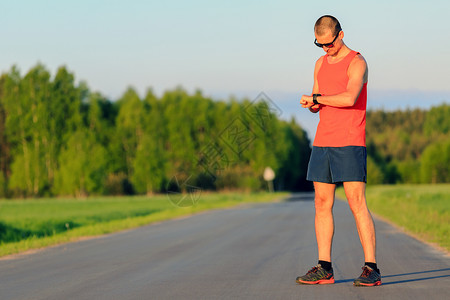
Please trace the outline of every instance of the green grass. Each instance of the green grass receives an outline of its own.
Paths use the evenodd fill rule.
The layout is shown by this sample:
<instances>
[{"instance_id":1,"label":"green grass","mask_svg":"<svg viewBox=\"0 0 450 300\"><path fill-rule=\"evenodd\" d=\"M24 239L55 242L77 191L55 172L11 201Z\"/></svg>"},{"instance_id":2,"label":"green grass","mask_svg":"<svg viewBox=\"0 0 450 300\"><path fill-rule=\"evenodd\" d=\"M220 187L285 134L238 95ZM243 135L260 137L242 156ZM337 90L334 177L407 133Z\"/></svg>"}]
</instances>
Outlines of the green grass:
<instances>
[{"instance_id":1,"label":"green grass","mask_svg":"<svg viewBox=\"0 0 450 300\"><path fill-rule=\"evenodd\" d=\"M441 184L427 185L383 185L367 186L366 195L368 205L370 210L376 214L392 222L413 235L420 239L438 245L450 252L450 184ZM345 199L344 190L341 188L337 190L337 194L340 198Z\"/></svg>"},{"instance_id":2,"label":"green grass","mask_svg":"<svg viewBox=\"0 0 450 300\"><path fill-rule=\"evenodd\" d=\"M44 199L0 200L0 257L24 251L77 240L81 237L95 236L132 228L156 222L194 214L211 209L226 208L245 203L267 202L282 198L288 195L287 193L250 193L246 194L236 193L202 193L199 197L196 205L187 207L178 207L172 204L166 195L123 197L100 197L81 199L70 198L64 199L50 198Z\"/></svg>"}]
</instances>

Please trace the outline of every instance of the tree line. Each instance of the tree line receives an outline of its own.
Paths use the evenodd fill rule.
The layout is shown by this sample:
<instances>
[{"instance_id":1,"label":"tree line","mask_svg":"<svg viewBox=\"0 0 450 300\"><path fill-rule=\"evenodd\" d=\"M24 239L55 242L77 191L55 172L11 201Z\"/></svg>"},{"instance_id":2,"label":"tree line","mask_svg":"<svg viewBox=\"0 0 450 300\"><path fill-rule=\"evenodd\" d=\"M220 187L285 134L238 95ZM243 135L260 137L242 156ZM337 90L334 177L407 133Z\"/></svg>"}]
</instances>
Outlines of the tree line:
<instances>
[{"instance_id":1,"label":"tree line","mask_svg":"<svg viewBox=\"0 0 450 300\"><path fill-rule=\"evenodd\" d=\"M443 103L428 110L419 109L388 112L382 110L368 111L367 115L366 130L368 158L368 183L378 184L409 183L450 183L450 104Z\"/></svg>"},{"instance_id":2,"label":"tree line","mask_svg":"<svg viewBox=\"0 0 450 300\"><path fill-rule=\"evenodd\" d=\"M71 195L77 196L96 195L147 194L166 192L182 192L194 188L217 190L231 189L252 190L267 189L267 184L261 176L268 165L276 172L275 184L278 189L297 190L307 189L311 186L305 179L310 150L310 142L305 131L293 120L285 121L278 118L281 112L267 96L261 93L255 100L230 98L226 101L215 101L203 95L200 90L190 94L181 88L171 89L158 98L150 88L142 99L133 88L129 87L117 101L111 101L98 92L92 92L85 82L76 83L73 74L64 67L60 67L54 76L43 65L38 64L22 76L16 66L0 76L0 197L25 197Z\"/></svg>"},{"instance_id":3,"label":"tree line","mask_svg":"<svg viewBox=\"0 0 450 300\"><path fill-rule=\"evenodd\" d=\"M74 75L62 66L53 77L44 65L38 64L22 76L16 66L0 76L0 197L26 197L72 195L76 196L99 195L147 194L167 192L185 192L191 189L222 190L232 189L249 190L267 189L267 184L261 176L268 165L276 172L275 187L279 190L307 190L313 188L305 178L311 147L307 134L293 119L286 121L279 118L283 112L266 95L261 94L253 100L229 98L225 101L217 101L205 96L199 91L190 94L180 87L167 91L159 98L149 88L143 98L130 86L118 100L111 101L100 93L91 91L85 82L76 83ZM450 182L450 105L444 104L426 110L420 109L388 112L381 110L367 111L368 182L372 184L395 183L431 183Z\"/></svg>"}]
</instances>

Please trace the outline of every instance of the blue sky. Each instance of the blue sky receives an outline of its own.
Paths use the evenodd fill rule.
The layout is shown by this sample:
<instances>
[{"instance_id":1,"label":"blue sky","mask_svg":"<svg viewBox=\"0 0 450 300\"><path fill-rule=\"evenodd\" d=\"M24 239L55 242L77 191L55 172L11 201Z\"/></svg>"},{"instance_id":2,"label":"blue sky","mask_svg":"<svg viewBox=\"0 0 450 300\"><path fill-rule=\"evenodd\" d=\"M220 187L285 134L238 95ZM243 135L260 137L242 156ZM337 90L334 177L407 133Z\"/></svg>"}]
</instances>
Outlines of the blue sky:
<instances>
[{"instance_id":1,"label":"blue sky","mask_svg":"<svg viewBox=\"0 0 450 300\"><path fill-rule=\"evenodd\" d=\"M191 92L198 88L206 95L225 100L231 95L252 98L264 90L283 110L283 118L294 116L310 133L318 120L298 107L299 95L311 93L314 62L324 51L314 46L313 24L322 14L332 14L340 20L345 34L344 40L349 47L362 53L369 64L369 108L383 108L388 109L421 107L425 108L444 102L450 102L450 49L450 23L447 16L450 9L450 0L408 1L401 0L351 1L237 0L219 1L210 0L122 1L109 0L47 1L16 0L0 2L0 21L1 41L0 70L6 73L15 63L24 74L39 61L54 74L58 66L65 65L76 75L76 80L85 80L92 90L98 91L114 100L131 84L143 95L150 86L158 95L179 85Z\"/></svg>"}]
</instances>

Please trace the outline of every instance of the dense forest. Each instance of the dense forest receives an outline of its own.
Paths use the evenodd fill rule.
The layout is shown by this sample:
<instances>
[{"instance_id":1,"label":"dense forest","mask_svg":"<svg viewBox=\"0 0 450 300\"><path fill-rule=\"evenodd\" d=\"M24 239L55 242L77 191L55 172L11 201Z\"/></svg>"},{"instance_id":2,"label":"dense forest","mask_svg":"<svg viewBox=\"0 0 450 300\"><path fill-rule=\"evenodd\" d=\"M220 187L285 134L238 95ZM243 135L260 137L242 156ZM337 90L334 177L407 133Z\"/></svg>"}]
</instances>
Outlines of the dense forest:
<instances>
[{"instance_id":1,"label":"dense forest","mask_svg":"<svg viewBox=\"0 0 450 300\"><path fill-rule=\"evenodd\" d=\"M427 110L414 109L410 110L387 112L381 110L375 111L368 111L366 129L368 157L368 183L380 184L385 183L450 183L450 105L443 104Z\"/></svg>"},{"instance_id":2,"label":"dense forest","mask_svg":"<svg viewBox=\"0 0 450 300\"><path fill-rule=\"evenodd\" d=\"M130 86L119 99L110 100L99 93L90 91L85 82L76 83L73 74L61 66L54 76L42 65L38 64L22 76L16 67L0 76L0 197L72 196L142 194L187 191L198 188L208 190L257 190L268 189L262 175L267 165L276 172L275 188L279 190L308 190L313 186L305 180L310 151L310 140L305 131L294 121L281 120L279 107L263 93L251 100L230 98L226 101L217 101L204 96L200 91L190 94L181 88L175 88L157 97L150 88L142 99ZM450 105L443 104L430 110L382 111L368 111L367 117L368 183L429 183L450 182Z\"/></svg>"},{"instance_id":3,"label":"dense forest","mask_svg":"<svg viewBox=\"0 0 450 300\"><path fill-rule=\"evenodd\" d=\"M119 100L110 101L99 93L90 91L86 83L75 84L74 77L65 67L59 68L54 78L45 67L39 64L23 76L15 67L0 77L0 197L22 197L72 195L76 196L97 195L148 194L168 191L179 192L194 188L217 190L231 189L250 190L268 189L262 176L264 169L269 166L276 172L275 185L277 189L298 190L310 188L310 183L306 182L306 168L310 152L309 141L305 132L294 120L287 122L279 118L280 111L266 95L262 94L252 101L231 99L227 101L214 101L204 96L198 91L191 95L181 88L166 92L158 99L150 88L142 100L133 88L128 88Z\"/></svg>"}]
</instances>

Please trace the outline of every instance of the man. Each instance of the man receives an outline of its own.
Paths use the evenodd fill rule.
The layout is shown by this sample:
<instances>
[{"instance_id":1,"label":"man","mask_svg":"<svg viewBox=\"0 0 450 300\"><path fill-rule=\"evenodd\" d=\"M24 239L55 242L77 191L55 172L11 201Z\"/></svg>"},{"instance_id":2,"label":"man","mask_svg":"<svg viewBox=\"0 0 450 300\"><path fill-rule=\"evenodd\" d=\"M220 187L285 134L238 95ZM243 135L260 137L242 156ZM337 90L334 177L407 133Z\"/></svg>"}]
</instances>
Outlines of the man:
<instances>
[{"instance_id":1,"label":"man","mask_svg":"<svg viewBox=\"0 0 450 300\"><path fill-rule=\"evenodd\" d=\"M334 204L335 191L336 183L343 183L346 196L356 222L357 229L364 252L365 262L361 276L354 281L355 286L375 286L381 284L381 275L376 263L376 243L374 223L367 206L365 197L366 171L365 123L367 95L368 67L365 60L359 53L348 48L343 41L344 33L338 20L334 16L324 15L316 21L314 29L316 45L324 50L326 54L318 59L315 65L313 95L302 95L300 103L304 107L315 113L320 111L320 121L318 125L308 168L307 179L314 182L315 194L315 227L318 249L318 264L314 267L304 276L297 277L296 282L303 284L321 284L334 283L334 277L331 262L331 249L334 232L334 225L332 209Z\"/></svg>"}]
</instances>

